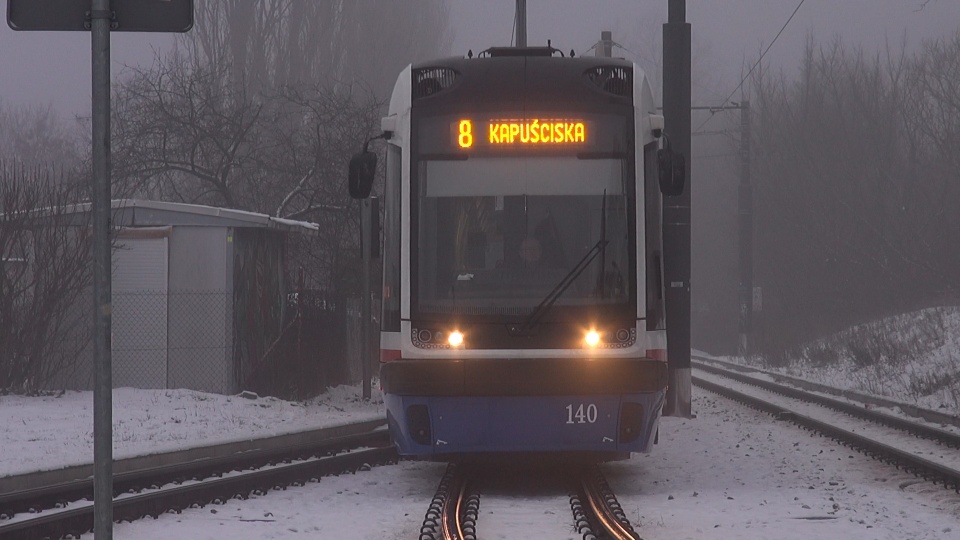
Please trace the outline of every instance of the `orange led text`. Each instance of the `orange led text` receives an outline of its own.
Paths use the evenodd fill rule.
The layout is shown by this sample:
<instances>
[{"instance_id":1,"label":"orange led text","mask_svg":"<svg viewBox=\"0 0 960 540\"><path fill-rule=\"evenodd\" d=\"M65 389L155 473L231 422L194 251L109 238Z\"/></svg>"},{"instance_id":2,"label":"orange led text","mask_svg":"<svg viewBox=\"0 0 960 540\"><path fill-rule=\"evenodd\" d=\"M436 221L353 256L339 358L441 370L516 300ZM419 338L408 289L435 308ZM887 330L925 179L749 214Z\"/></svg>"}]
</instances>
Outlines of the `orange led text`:
<instances>
[{"instance_id":1,"label":"orange led text","mask_svg":"<svg viewBox=\"0 0 960 540\"><path fill-rule=\"evenodd\" d=\"M582 122L532 119L524 121L491 121L488 127L488 143L493 144L558 144L581 143L586 142L586 125Z\"/></svg>"}]
</instances>

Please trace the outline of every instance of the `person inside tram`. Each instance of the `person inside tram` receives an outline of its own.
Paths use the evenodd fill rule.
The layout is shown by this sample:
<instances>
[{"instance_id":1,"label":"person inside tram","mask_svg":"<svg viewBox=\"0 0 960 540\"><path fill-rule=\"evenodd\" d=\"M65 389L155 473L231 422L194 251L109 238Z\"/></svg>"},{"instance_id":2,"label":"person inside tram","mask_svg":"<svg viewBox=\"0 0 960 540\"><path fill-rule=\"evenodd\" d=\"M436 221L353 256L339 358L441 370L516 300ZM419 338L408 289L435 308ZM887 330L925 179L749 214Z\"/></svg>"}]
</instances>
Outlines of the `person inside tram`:
<instances>
[{"instance_id":1,"label":"person inside tram","mask_svg":"<svg viewBox=\"0 0 960 540\"><path fill-rule=\"evenodd\" d=\"M519 252L520 260L523 262L524 266L538 266L541 260L542 254L542 249L540 241L535 236L528 236L520 242Z\"/></svg>"},{"instance_id":2,"label":"person inside tram","mask_svg":"<svg viewBox=\"0 0 960 540\"><path fill-rule=\"evenodd\" d=\"M567 263L559 232L552 211L547 207L546 216L538 223L534 230L534 238L539 242L541 251L541 266L553 268L566 268Z\"/></svg>"},{"instance_id":3,"label":"person inside tram","mask_svg":"<svg viewBox=\"0 0 960 540\"><path fill-rule=\"evenodd\" d=\"M552 212L548 209L545 216L540 220L534 229L533 234L525 237L521 242L519 248L519 257L525 267L537 267L561 269L567 267L563 248Z\"/></svg>"}]
</instances>

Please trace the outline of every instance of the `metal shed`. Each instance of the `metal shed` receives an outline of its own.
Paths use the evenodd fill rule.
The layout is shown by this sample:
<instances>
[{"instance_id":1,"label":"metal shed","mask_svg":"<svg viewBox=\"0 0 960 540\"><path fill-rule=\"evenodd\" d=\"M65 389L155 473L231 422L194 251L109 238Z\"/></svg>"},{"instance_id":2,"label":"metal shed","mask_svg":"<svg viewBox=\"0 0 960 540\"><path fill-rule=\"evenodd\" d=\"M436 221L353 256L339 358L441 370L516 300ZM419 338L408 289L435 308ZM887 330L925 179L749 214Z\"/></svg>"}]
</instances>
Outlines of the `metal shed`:
<instances>
[{"instance_id":1,"label":"metal shed","mask_svg":"<svg viewBox=\"0 0 960 540\"><path fill-rule=\"evenodd\" d=\"M290 234L317 235L317 224L275 218L264 214L198 205L140 200L116 200L112 202L112 224L119 229L113 253L112 290L112 358L114 387L159 388L181 388L226 394L237 393L282 330L287 289L284 282L286 258L285 239ZM79 376L59 387L92 389L92 352L80 364ZM76 212L89 212L89 205L77 205Z\"/></svg>"}]
</instances>

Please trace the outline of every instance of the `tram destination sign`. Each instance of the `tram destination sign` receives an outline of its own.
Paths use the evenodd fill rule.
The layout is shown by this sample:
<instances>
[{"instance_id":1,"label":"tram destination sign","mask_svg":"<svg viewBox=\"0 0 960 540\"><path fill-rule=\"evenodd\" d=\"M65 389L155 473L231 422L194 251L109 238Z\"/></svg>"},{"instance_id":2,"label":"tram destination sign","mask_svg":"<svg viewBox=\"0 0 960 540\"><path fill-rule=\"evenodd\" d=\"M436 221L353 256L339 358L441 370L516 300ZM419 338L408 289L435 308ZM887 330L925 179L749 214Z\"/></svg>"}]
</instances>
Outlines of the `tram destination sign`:
<instances>
[{"instance_id":1,"label":"tram destination sign","mask_svg":"<svg viewBox=\"0 0 960 540\"><path fill-rule=\"evenodd\" d=\"M415 140L415 152L420 155L436 156L441 159L460 159L484 156L535 155L579 155L599 153L626 153L632 148L632 118L606 112L549 110L520 112L514 111L448 112L438 115L414 115L413 124Z\"/></svg>"},{"instance_id":2,"label":"tram destination sign","mask_svg":"<svg viewBox=\"0 0 960 540\"><path fill-rule=\"evenodd\" d=\"M599 153L623 153L632 150L632 118L604 112L580 111L565 112L556 111L507 112L449 113L437 115L414 115L415 151L421 155L445 156L454 159L476 156L514 155L575 155Z\"/></svg>"},{"instance_id":3,"label":"tram destination sign","mask_svg":"<svg viewBox=\"0 0 960 540\"><path fill-rule=\"evenodd\" d=\"M531 146L585 144L588 142L589 132L586 122L581 119L553 118L531 118L529 119L492 119L481 121L470 119L459 119L455 121L455 130L456 144L459 148L468 149L473 148L476 143L494 146Z\"/></svg>"},{"instance_id":4,"label":"tram destination sign","mask_svg":"<svg viewBox=\"0 0 960 540\"><path fill-rule=\"evenodd\" d=\"M193 27L194 0L111 0L110 5L111 32L187 32ZM19 31L91 31L91 0L7 0L7 23L11 29Z\"/></svg>"}]
</instances>

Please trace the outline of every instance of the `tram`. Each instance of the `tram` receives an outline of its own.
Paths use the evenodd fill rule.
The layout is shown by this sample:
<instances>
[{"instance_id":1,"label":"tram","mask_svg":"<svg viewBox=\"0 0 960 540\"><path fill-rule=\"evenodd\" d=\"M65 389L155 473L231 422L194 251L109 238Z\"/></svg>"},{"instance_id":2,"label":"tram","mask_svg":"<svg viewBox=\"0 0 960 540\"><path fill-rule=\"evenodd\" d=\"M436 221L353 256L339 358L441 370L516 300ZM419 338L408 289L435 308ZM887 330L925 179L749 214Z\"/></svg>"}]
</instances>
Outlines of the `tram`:
<instances>
[{"instance_id":1,"label":"tram","mask_svg":"<svg viewBox=\"0 0 960 540\"><path fill-rule=\"evenodd\" d=\"M401 454L443 460L467 456L511 453L589 456L600 459L621 459L633 452L649 452L657 434L667 381L662 244L662 195L682 190L682 172L671 155L647 77L637 65L621 59L567 56L552 47L490 48L473 58L449 58L408 66L399 76L381 127L386 140L383 233L383 283L380 376L390 431ZM351 162L350 189L355 198L369 195L377 156L366 149Z\"/></svg>"}]
</instances>

